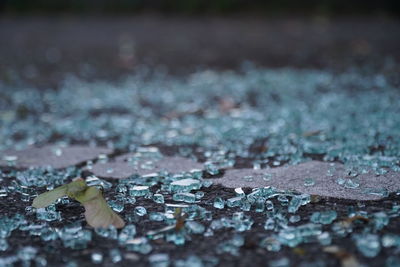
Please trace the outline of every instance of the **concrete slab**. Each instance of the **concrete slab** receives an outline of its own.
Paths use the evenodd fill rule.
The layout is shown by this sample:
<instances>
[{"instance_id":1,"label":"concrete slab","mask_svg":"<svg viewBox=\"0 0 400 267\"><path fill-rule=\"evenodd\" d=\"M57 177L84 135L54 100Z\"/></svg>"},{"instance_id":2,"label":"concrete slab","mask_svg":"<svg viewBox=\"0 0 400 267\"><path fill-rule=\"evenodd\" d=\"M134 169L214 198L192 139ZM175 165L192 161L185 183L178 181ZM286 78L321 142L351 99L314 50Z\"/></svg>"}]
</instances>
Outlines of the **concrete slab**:
<instances>
[{"instance_id":1,"label":"concrete slab","mask_svg":"<svg viewBox=\"0 0 400 267\"><path fill-rule=\"evenodd\" d=\"M20 169L26 169L30 167L45 167L50 166L57 169L64 168L84 163L85 161L96 159L101 154L110 154L114 151L112 149L96 147L82 146L73 146L63 147L52 145L47 145L42 147L30 147L24 150L17 151L15 150L11 150L5 151L0 154L0 166L4 167L9 165L13 158L15 158L14 167Z\"/></svg>"},{"instance_id":2,"label":"concrete slab","mask_svg":"<svg viewBox=\"0 0 400 267\"><path fill-rule=\"evenodd\" d=\"M315 161L311 161L297 165L258 170L248 169L238 169L226 170L224 176L220 178L212 179L214 183L222 185L229 188L246 187L254 188L259 187L272 186L284 190L294 190L303 193L335 198L359 200L375 200L383 198L378 194L372 194L364 192L369 189L386 190L390 193L400 189L400 173L392 172L391 171L383 175L377 176L373 173L361 174L354 178L350 177L346 175L344 165L339 163L330 163ZM337 181L340 178L349 179L352 181L358 181L359 185L357 188L348 188L343 185L339 185ZM316 183L311 186L305 186L305 179L310 178ZM333 171L331 176L328 175L328 170Z\"/></svg>"},{"instance_id":3,"label":"concrete slab","mask_svg":"<svg viewBox=\"0 0 400 267\"><path fill-rule=\"evenodd\" d=\"M193 169L203 169L203 164L186 158L180 157L164 157L158 160L151 160L148 167L144 167L146 161L141 161L135 166L127 160L133 155L131 154L126 154L115 158L115 161L108 162L104 163L99 162L94 165L90 171L95 175L102 178L106 178L121 179L127 178L135 174L143 175L151 173L163 171L167 171L171 173L177 173L189 171Z\"/></svg>"}]
</instances>

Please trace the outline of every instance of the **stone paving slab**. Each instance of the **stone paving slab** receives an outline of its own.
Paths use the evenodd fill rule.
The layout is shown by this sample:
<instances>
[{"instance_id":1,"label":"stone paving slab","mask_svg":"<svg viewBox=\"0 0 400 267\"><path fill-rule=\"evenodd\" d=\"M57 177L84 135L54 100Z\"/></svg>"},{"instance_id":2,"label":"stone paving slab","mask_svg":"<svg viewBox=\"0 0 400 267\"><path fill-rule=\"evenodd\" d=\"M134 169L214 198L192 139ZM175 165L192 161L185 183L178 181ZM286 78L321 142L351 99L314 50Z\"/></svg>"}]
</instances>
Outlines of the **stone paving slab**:
<instances>
[{"instance_id":1,"label":"stone paving slab","mask_svg":"<svg viewBox=\"0 0 400 267\"><path fill-rule=\"evenodd\" d=\"M134 155L132 154L124 154L124 155L116 157L115 161L103 163L99 162L93 165L91 171L95 175L101 178L107 178L120 179L127 178L135 174L144 175L157 172L163 171L167 171L171 173L178 173L185 172L189 171L193 169L203 169L203 164L186 158L180 157L163 157L156 161L152 160L151 167L149 168L144 167L143 165L146 161L144 160L139 162L138 166L135 166L127 160Z\"/></svg>"},{"instance_id":2,"label":"stone paving slab","mask_svg":"<svg viewBox=\"0 0 400 267\"><path fill-rule=\"evenodd\" d=\"M48 145L41 147L30 147L24 150L10 150L2 152L0 158L0 166L5 167L10 165L9 160L16 159L12 166L19 169L26 169L32 167L45 167L50 166L56 169L68 167L84 163L89 160L93 160L102 154L110 154L114 151L111 149L98 147L80 146L75 145L73 146L63 147L52 145Z\"/></svg>"},{"instance_id":3,"label":"stone paving slab","mask_svg":"<svg viewBox=\"0 0 400 267\"><path fill-rule=\"evenodd\" d=\"M377 176L373 173L361 174L354 178L346 176L344 165L339 163L330 163L315 161L310 161L299 165L287 166L261 170L245 169L238 169L226 170L225 174L220 178L212 179L216 184L220 184L228 188L247 187L252 188L270 186L283 190L294 190L303 193L335 198L359 200L374 200L381 199L382 196L375 194L368 194L363 192L371 188L379 190L386 189L389 193L394 192L400 189L400 173L393 172L389 172L383 175ZM359 181L359 187L355 188L347 188L343 185L339 185L337 181L338 178L350 179ZM304 186L306 178L312 178L316 183L311 186ZM328 176L328 169L335 170L332 176ZM268 174L272 175L269 179ZM267 173L267 177L263 176ZM253 176L251 180L249 176Z\"/></svg>"}]
</instances>

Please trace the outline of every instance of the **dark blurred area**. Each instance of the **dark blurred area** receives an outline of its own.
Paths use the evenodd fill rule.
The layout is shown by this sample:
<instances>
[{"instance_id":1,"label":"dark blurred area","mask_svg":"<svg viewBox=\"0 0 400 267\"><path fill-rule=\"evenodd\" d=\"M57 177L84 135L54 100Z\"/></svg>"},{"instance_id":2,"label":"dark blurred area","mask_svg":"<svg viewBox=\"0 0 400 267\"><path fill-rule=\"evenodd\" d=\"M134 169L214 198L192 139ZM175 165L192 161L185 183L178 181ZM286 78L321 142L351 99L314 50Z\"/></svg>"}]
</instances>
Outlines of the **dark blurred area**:
<instances>
[{"instance_id":1,"label":"dark blurred area","mask_svg":"<svg viewBox=\"0 0 400 267\"><path fill-rule=\"evenodd\" d=\"M0 8L3 12L16 14L27 13L56 14L54 13L81 13L85 14L89 13L102 14L128 14L146 12L154 12L172 14L227 14L249 12L253 13L273 15L280 14L327 14L332 15L355 14L368 14L385 13L393 15L399 15L399 5L397 0L382 0L378 1L370 0L307 0L303 1L283 0L112 0L67 0L63 1L45 0L3 0L0 4Z\"/></svg>"},{"instance_id":2,"label":"dark blurred area","mask_svg":"<svg viewBox=\"0 0 400 267\"><path fill-rule=\"evenodd\" d=\"M344 71L355 66L374 71L397 65L400 60L400 29L398 1L374 1L338 0L302 1L274 0L270 1L252 0L173 0L169 1L121 0L73 0L65 1L43 0L32 1L24 0L2 0L0 6L0 82L7 84L26 84L30 86L57 87L63 79L71 75L90 80L95 79L118 80L145 66L155 72L166 71L175 75L184 75L200 69L239 70L247 61L259 67L283 67L329 69Z\"/></svg>"}]
</instances>

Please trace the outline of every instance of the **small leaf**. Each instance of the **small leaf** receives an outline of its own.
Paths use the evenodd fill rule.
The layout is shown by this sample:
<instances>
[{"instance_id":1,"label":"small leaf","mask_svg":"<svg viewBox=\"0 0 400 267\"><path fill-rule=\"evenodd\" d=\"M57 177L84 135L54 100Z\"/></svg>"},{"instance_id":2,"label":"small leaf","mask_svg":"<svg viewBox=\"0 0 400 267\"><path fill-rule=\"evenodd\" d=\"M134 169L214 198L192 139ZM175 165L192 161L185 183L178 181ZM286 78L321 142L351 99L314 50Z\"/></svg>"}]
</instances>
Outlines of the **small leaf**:
<instances>
[{"instance_id":1,"label":"small leaf","mask_svg":"<svg viewBox=\"0 0 400 267\"><path fill-rule=\"evenodd\" d=\"M82 178L77 178L72 182L66 185L61 186L54 189L50 191L44 193L40 195L35 198L32 204L33 207L38 208L43 208L50 205L58 199L66 195L73 198L87 188L87 186L85 182Z\"/></svg>"},{"instance_id":2,"label":"small leaf","mask_svg":"<svg viewBox=\"0 0 400 267\"><path fill-rule=\"evenodd\" d=\"M345 220L342 221L347 224L351 224L358 220L364 222L364 223L368 223L369 221L370 220L366 217L360 215L356 215L351 217L345 219Z\"/></svg>"},{"instance_id":3,"label":"small leaf","mask_svg":"<svg viewBox=\"0 0 400 267\"><path fill-rule=\"evenodd\" d=\"M35 208L42 208L46 207L50 205L58 199L66 195L67 195L68 185L63 185L52 190L39 195L33 201L32 206Z\"/></svg>"},{"instance_id":4,"label":"small leaf","mask_svg":"<svg viewBox=\"0 0 400 267\"><path fill-rule=\"evenodd\" d=\"M175 229L178 231L180 231L184 226L186 218L187 217L185 213L184 215L182 212L182 208L178 207L180 208L176 208L174 212L174 216L176 220Z\"/></svg>"},{"instance_id":5,"label":"small leaf","mask_svg":"<svg viewBox=\"0 0 400 267\"><path fill-rule=\"evenodd\" d=\"M304 248L298 247L294 247L296 248L293 248L294 255L295 254L299 256L304 256L308 253L307 252Z\"/></svg>"},{"instance_id":6,"label":"small leaf","mask_svg":"<svg viewBox=\"0 0 400 267\"><path fill-rule=\"evenodd\" d=\"M89 187L84 194L76 198L80 202L82 203L85 208L85 216L87 223L91 226L95 228L105 228L111 225L115 226L116 228L120 228L124 227L125 223L108 205L101 192L98 188L94 187Z\"/></svg>"},{"instance_id":7,"label":"small leaf","mask_svg":"<svg viewBox=\"0 0 400 267\"><path fill-rule=\"evenodd\" d=\"M327 253L333 254L336 257L341 261L341 266L344 267L359 267L361 266L356 257L352 254L338 247L339 246L328 246L323 248L323 251Z\"/></svg>"},{"instance_id":8,"label":"small leaf","mask_svg":"<svg viewBox=\"0 0 400 267\"><path fill-rule=\"evenodd\" d=\"M303 135L305 137L309 137L318 135L322 133L322 130L316 130L312 131L304 132Z\"/></svg>"},{"instance_id":9,"label":"small leaf","mask_svg":"<svg viewBox=\"0 0 400 267\"><path fill-rule=\"evenodd\" d=\"M72 198L76 198L77 196L82 194L88 187L85 181L81 178L77 178L67 185L68 186L68 190L67 192L68 196Z\"/></svg>"},{"instance_id":10,"label":"small leaf","mask_svg":"<svg viewBox=\"0 0 400 267\"><path fill-rule=\"evenodd\" d=\"M85 217L88 224L95 228L104 228L113 225L117 228L122 228L125 224L123 220L109 207L100 190L96 187L88 187L85 181L81 178L77 178L72 182L66 185L61 186L53 190L43 193L34 199L32 206L36 208L42 208L48 206L58 199L66 195L80 202L85 208Z\"/></svg>"}]
</instances>

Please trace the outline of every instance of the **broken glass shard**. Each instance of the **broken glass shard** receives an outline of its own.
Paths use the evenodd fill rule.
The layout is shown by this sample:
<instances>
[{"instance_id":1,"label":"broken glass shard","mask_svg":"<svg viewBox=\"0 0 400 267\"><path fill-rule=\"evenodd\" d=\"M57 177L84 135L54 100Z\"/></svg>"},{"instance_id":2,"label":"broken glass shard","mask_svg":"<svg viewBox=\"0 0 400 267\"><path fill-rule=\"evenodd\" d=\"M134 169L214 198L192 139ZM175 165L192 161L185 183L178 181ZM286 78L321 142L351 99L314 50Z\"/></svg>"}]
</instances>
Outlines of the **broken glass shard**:
<instances>
[{"instance_id":1,"label":"broken glass shard","mask_svg":"<svg viewBox=\"0 0 400 267\"><path fill-rule=\"evenodd\" d=\"M218 209L223 209L225 205L225 201L220 197L216 197L214 200L213 206Z\"/></svg>"},{"instance_id":2,"label":"broken glass shard","mask_svg":"<svg viewBox=\"0 0 400 267\"><path fill-rule=\"evenodd\" d=\"M175 181L170 184L171 190L174 192L188 192L192 190L196 190L200 189L201 185L201 184L200 180L188 178L190 179L184 179Z\"/></svg>"},{"instance_id":3,"label":"broken glass shard","mask_svg":"<svg viewBox=\"0 0 400 267\"><path fill-rule=\"evenodd\" d=\"M147 211L145 207L141 206L136 206L138 207L135 207L134 211L136 215L141 216L145 216L147 213Z\"/></svg>"},{"instance_id":4,"label":"broken glass shard","mask_svg":"<svg viewBox=\"0 0 400 267\"><path fill-rule=\"evenodd\" d=\"M163 204L164 202L164 196L161 194L157 194L159 193L153 195L153 201L156 203Z\"/></svg>"},{"instance_id":5,"label":"broken glass shard","mask_svg":"<svg viewBox=\"0 0 400 267\"><path fill-rule=\"evenodd\" d=\"M188 203L195 203L196 201L196 199L195 194L189 193L175 193L173 196L173 200L176 201L180 201Z\"/></svg>"},{"instance_id":6,"label":"broken glass shard","mask_svg":"<svg viewBox=\"0 0 400 267\"><path fill-rule=\"evenodd\" d=\"M98 264L102 263L103 259L103 254L102 254L98 252L93 252L91 255L91 259L94 264Z\"/></svg>"},{"instance_id":7,"label":"broken glass shard","mask_svg":"<svg viewBox=\"0 0 400 267\"><path fill-rule=\"evenodd\" d=\"M359 251L366 257L372 258L373 257L377 256L381 249L380 240L379 241L379 236L375 234L355 234L353 237L355 240L356 245Z\"/></svg>"},{"instance_id":8,"label":"broken glass shard","mask_svg":"<svg viewBox=\"0 0 400 267\"><path fill-rule=\"evenodd\" d=\"M304 186L314 186L315 184L315 180L312 178L306 178L304 181Z\"/></svg>"}]
</instances>

